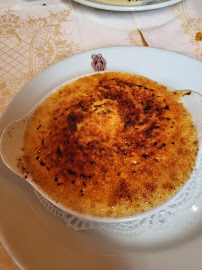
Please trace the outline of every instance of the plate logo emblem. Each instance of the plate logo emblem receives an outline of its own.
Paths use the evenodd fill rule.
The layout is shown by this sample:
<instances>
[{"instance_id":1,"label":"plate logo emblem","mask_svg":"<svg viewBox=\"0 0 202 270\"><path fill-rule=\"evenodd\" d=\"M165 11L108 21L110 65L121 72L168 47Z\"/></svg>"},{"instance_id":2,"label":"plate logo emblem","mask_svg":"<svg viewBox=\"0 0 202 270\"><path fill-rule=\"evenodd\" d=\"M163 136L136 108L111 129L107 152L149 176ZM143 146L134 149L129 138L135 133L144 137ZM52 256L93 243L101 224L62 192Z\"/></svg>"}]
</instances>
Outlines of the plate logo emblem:
<instances>
[{"instance_id":1,"label":"plate logo emblem","mask_svg":"<svg viewBox=\"0 0 202 270\"><path fill-rule=\"evenodd\" d=\"M106 69L107 63L105 59L103 58L101 54L94 54L91 56L92 60L91 65L95 72L96 71L104 71Z\"/></svg>"}]
</instances>

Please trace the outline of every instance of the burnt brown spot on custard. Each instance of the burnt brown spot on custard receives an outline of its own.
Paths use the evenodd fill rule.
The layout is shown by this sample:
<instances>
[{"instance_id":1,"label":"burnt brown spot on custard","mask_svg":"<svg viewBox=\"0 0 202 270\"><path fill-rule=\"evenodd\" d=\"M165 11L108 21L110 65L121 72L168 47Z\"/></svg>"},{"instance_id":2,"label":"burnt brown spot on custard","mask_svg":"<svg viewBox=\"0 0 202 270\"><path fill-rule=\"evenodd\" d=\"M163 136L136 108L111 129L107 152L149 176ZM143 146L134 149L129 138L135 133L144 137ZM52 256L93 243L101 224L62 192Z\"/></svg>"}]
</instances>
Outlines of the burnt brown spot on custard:
<instances>
[{"instance_id":1,"label":"burnt brown spot on custard","mask_svg":"<svg viewBox=\"0 0 202 270\"><path fill-rule=\"evenodd\" d=\"M154 193L156 190L157 186L153 183L145 183L144 186L146 190L150 193Z\"/></svg>"},{"instance_id":2,"label":"burnt brown spot on custard","mask_svg":"<svg viewBox=\"0 0 202 270\"><path fill-rule=\"evenodd\" d=\"M118 186L116 190L115 196L117 196L119 198L129 198L131 197L127 182L124 179L120 181Z\"/></svg>"}]
</instances>

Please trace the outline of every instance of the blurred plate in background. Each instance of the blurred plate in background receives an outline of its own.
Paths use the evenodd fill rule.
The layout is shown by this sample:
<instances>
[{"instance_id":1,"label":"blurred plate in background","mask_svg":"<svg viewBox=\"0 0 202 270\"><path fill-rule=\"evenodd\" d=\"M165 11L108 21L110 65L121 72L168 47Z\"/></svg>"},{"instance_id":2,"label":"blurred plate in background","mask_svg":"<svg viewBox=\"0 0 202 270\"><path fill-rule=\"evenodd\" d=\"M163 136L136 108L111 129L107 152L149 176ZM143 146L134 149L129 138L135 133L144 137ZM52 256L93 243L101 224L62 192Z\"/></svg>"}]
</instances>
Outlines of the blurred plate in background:
<instances>
[{"instance_id":1,"label":"blurred plate in background","mask_svg":"<svg viewBox=\"0 0 202 270\"><path fill-rule=\"evenodd\" d=\"M107 10L116 11L140 11L156 9L165 7L176 4L177 3L182 1L180 0L143 0L137 1L119 0L74 0L74 1L84 5L89 6L95 8Z\"/></svg>"}]
</instances>

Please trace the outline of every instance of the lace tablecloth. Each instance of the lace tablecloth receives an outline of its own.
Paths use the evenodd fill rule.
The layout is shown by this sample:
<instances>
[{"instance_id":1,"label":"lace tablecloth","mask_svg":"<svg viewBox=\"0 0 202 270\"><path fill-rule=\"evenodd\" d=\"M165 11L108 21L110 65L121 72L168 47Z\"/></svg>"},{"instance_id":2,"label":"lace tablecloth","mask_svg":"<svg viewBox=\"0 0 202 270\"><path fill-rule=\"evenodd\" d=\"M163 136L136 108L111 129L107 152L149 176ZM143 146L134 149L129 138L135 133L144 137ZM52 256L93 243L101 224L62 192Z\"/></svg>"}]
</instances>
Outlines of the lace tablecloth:
<instances>
[{"instance_id":1,"label":"lace tablecloth","mask_svg":"<svg viewBox=\"0 0 202 270\"><path fill-rule=\"evenodd\" d=\"M47 67L62 59L86 50L104 47L122 45L134 45L156 47L170 50L182 53L198 59L202 60L202 4L201 0L186 0L173 6L161 9L144 12L114 12L98 10L80 5L73 1L49 0L28 1L24 0L1 0L0 5L0 114L4 110L10 100L21 88L28 81ZM0 247L0 268L8 270L17 268L1 244Z\"/></svg>"}]
</instances>

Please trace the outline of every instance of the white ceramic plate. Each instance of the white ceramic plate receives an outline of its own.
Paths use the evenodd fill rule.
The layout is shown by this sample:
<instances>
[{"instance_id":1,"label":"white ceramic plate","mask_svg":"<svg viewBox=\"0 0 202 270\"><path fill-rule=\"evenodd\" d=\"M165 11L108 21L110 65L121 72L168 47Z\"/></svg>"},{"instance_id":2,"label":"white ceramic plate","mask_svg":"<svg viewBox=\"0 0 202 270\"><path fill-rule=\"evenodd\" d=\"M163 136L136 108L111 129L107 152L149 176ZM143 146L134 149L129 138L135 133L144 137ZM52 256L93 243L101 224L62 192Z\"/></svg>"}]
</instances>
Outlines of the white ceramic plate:
<instances>
[{"instance_id":1,"label":"white ceramic plate","mask_svg":"<svg viewBox=\"0 0 202 270\"><path fill-rule=\"evenodd\" d=\"M27 269L89 269L116 269L161 270L179 269L190 270L201 270L202 220L202 196L199 196L193 205L176 217L168 227L158 231L148 230L139 235L127 237L112 235L102 235L92 232L78 233L69 228L61 219L54 216L42 205L36 197L31 186L14 174L0 160L0 236L10 253L20 265ZM148 77L161 83L172 89L188 89L196 91L202 94L201 76L202 72L202 63L194 59L179 54L157 49L142 47L127 46L107 48L91 51L76 55L60 62L43 71L18 92L5 111L0 120L0 134L8 124L26 115L34 105L42 99L47 93L69 80L93 72L92 61L98 70L104 66L103 58L99 57L98 61L93 61L92 56L101 54L106 61L106 71L123 71L135 73Z\"/></svg>"},{"instance_id":2,"label":"white ceramic plate","mask_svg":"<svg viewBox=\"0 0 202 270\"><path fill-rule=\"evenodd\" d=\"M74 0L74 1L84 5L89 6L95 8L106 10L117 11L140 11L156 9L165 7L176 4L177 3L183 1L181 0L143 0L141 4L129 5L124 5L116 4L116 2L121 2L122 0L114 1L116 0ZM115 2L114 4L111 3Z\"/></svg>"}]
</instances>

